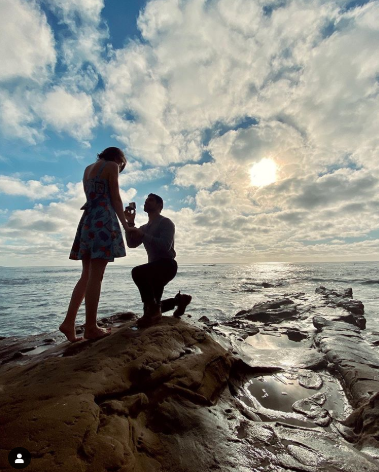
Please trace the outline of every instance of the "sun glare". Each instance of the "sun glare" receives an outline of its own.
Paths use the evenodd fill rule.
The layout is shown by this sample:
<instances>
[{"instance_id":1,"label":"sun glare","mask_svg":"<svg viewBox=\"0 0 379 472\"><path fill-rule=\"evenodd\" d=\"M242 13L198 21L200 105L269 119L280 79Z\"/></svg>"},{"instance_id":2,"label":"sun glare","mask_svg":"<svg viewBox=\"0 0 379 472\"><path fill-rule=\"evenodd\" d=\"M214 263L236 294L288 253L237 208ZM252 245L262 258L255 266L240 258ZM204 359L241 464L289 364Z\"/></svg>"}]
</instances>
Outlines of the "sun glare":
<instances>
[{"instance_id":1,"label":"sun glare","mask_svg":"<svg viewBox=\"0 0 379 472\"><path fill-rule=\"evenodd\" d=\"M251 180L251 184L254 186L262 187L270 184L276 182L276 172L277 168L275 163L272 159L264 158L259 162L253 165L250 170Z\"/></svg>"}]
</instances>

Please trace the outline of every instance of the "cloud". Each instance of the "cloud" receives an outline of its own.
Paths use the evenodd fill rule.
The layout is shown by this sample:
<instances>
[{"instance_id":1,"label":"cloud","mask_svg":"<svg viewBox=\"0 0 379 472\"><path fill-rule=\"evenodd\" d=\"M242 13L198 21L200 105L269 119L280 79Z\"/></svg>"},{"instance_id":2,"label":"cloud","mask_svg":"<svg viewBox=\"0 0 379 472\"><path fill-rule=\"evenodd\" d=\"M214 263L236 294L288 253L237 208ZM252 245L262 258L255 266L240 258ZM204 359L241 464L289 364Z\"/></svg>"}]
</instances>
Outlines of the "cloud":
<instances>
[{"instance_id":1,"label":"cloud","mask_svg":"<svg viewBox=\"0 0 379 472\"><path fill-rule=\"evenodd\" d=\"M214 183L221 179L219 166L218 166L213 163L205 163L200 165L196 164L192 165L191 164L180 167L176 172L176 175L174 181L175 185L187 187L192 185L193 186L200 189L203 188L208 188L212 187Z\"/></svg>"},{"instance_id":2,"label":"cloud","mask_svg":"<svg viewBox=\"0 0 379 472\"><path fill-rule=\"evenodd\" d=\"M40 181L30 180L25 182L20 179L3 175L0 175L0 192L8 195L19 196L25 196L32 200L49 199L56 197L59 191L59 187L55 184L50 184L44 185L47 176Z\"/></svg>"},{"instance_id":3,"label":"cloud","mask_svg":"<svg viewBox=\"0 0 379 472\"><path fill-rule=\"evenodd\" d=\"M8 137L15 138L25 141L29 144L33 145L42 140L42 133L36 126L37 118L30 107L27 100L22 92L16 91L13 95L0 89L0 124L3 134Z\"/></svg>"},{"instance_id":4,"label":"cloud","mask_svg":"<svg viewBox=\"0 0 379 472\"><path fill-rule=\"evenodd\" d=\"M378 102L379 38L377 31L379 4L373 1L354 8L349 1L297 0L286 2L231 0L150 0L138 18L142 41L130 41L122 49L112 50L107 44L108 32L101 18L103 0L50 0L50 7L58 17L65 34L59 35L57 49L63 73L43 85L18 85L1 94L3 134L36 143L44 138L44 130L66 133L79 141L90 140L97 125L110 128L132 161L120 177L123 198L128 201L138 196L139 184L172 176L172 182L165 181L167 192L175 192L179 200L164 210L176 223L178 255L192 261L196 259L287 260L378 253L370 241L345 242L351 239L367 239L379 226ZM84 201L80 184L70 184L57 203L34 208L31 214L10 215L8 230L17 236L16 217L27 219L31 231L36 232L40 223L52 239L43 239L40 247L53 246L54 238L69 245L72 232L77 224L77 210ZM264 158L271 158L277 164L277 181L265 187L252 187L249 172L252 165ZM48 75L52 62L42 62L43 71ZM42 179L39 185L55 184ZM191 208L180 208L180 203L189 204ZM53 223L48 231L48 217Z\"/></svg>"},{"instance_id":5,"label":"cloud","mask_svg":"<svg viewBox=\"0 0 379 472\"><path fill-rule=\"evenodd\" d=\"M41 118L48 124L53 127L59 132L65 132L79 140L83 140L91 138L91 131L97 125L97 120L94 114L94 109L91 97L84 93L70 93L60 87L56 87L46 94L46 98L40 103L36 107Z\"/></svg>"},{"instance_id":6,"label":"cloud","mask_svg":"<svg viewBox=\"0 0 379 472\"><path fill-rule=\"evenodd\" d=\"M31 79L40 83L47 79L52 72L56 61L56 56L54 46L54 38L45 16L38 7L35 2L28 2L21 0L3 0L0 4L0 62L2 66L0 70L0 81L10 80L17 78L24 78Z\"/></svg>"},{"instance_id":7,"label":"cloud","mask_svg":"<svg viewBox=\"0 0 379 472\"><path fill-rule=\"evenodd\" d=\"M78 28L77 17L79 16L81 20L90 23L98 23L100 19L100 14L104 6L104 0L46 0L50 7L56 12L62 15L65 22L70 24L74 30L77 26Z\"/></svg>"},{"instance_id":8,"label":"cloud","mask_svg":"<svg viewBox=\"0 0 379 472\"><path fill-rule=\"evenodd\" d=\"M163 177L165 172L160 168L150 168L142 170L142 169L133 170L132 168L129 172L129 163L128 163L123 173L119 175L119 184L123 187L131 185L135 185L138 183L151 181L156 180Z\"/></svg>"},{"instance_id":9,"label":"cloud","mask_svg":"<svg viewBox=\"0 0 379 472\"><path fill-rule=\"evenodd\" d=\"M46 2L59 18L61 27L65 22L68 30L64 34L57 31L57 43L55 44L53 34L47 23L45 16L34 1L29 3L19 0L11 1L5 0L0 7L5 10L1 17L5 22L2 29L4 37L1 43L4 47L0 54L3 66L0 78L8 81L0 91L1 105L1 118L0 123L3 134L7 137L21 139L30 144L37 144L45 139L45 126L59 133L63 132L84 143L92 137L91 132L98 122L91 96L94 92L99 80L97 68L101 68L104 42L108 35L106 27L99 28L100 15L104 2L95 0L57 1L53 0ZM59 58L59 73L53 76L54 68Z\"/></svg>"},{"instance_id":10,"label":"cloud","mask_svg":"<svg viewBox=\"0 0 379 472\"><path fill-rule=\"evenodd\" d=\"M379 184L378 180L368 173L363 171L354 171L342 169L330 174L325 175L311 182L302 185L301 190L296 196L290 199L289 206L294 207L300 207L311 210L317 207L324 206L338 206L343 202L347 202L354 199L356 205L357 200L366 200L370 198L373 192L377 193L379 188Z\"/></svg>"}]
</instances>

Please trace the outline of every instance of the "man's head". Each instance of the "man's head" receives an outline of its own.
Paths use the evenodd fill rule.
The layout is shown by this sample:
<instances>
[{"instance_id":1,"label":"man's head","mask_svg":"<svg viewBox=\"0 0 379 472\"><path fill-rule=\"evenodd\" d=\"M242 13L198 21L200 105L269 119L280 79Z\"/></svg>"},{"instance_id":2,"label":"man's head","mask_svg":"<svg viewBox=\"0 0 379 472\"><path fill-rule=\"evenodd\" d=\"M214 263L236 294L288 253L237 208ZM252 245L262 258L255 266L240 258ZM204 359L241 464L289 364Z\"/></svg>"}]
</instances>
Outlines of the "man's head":
<instances>
[{"instance_id":1,"label":"man's head","mask_svg":"<svg viewBox=\"0 0 379 472\"><path fill-rule=\"evenodd\" d=\"M163 208L163 201L161 197L155 194L151 193L150 193L145 201L144 207L144 211L148 213L148 214L153 213L161 213L161 212Z\"/></svg>"}]
</instances>

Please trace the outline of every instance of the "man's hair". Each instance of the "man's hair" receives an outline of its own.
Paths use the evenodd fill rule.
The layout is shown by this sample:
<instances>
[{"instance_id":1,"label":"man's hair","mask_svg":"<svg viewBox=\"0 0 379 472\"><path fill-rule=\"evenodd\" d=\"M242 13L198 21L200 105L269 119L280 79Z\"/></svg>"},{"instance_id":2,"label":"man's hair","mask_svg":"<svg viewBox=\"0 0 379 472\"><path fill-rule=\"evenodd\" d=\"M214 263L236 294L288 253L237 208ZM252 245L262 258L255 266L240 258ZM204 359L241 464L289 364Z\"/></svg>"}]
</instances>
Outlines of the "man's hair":
<instances>
[{"instance_id":1,"label":"man's hair","mask_svg":"<svg viewBox=\"0 0 379 472\"><path fill-rule=\"evenodd\" d=\"M161 207L163 210L163 199L159 196L155 194L151 193L147 196L152 197L154 197L155 200Z\"/></svg>"}]
</instances>

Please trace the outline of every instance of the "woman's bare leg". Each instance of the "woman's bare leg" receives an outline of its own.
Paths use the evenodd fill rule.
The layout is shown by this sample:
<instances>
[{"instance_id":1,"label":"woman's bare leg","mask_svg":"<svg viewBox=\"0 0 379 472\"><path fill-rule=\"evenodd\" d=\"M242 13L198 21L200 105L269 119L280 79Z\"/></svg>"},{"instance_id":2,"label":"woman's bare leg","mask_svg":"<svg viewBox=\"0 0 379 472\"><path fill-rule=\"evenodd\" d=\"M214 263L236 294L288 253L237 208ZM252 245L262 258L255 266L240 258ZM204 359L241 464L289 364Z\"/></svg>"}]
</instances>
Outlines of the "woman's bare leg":
<instances>
[{"instance_id":1,"label":"woman's bare leg","mask_svg":"<svg viewBox=\"0 0 379 472\"><path fill-rule=\"evenodd\" d=\"M85 302L86 308L86 323L85 327L84 338L89 339L96 339L110 334L109 330L101 328L97 325L97 312L101 289L101 285L105 269L108 261L101 259L92 259L90 265L89 276L86 288Z\"/></svg>"},{"instance_id":2,"label":"woman's bare leg","mask_svg":"<svg viewBox=\"0 0 379 472\"><path fill-rule=\"evenodd\" d=\"M75 322L78 310L85 296L86 288L89 276L90 260L91 259L87 258L82 260L82 272L81 276L74 289L72 295L68 309L65 319L61 325L60 324L59 330L66 335L67 339L71 342L75 342L79 341L83 339L82 337L76 337L75 328Z\"/></svg>"}]
</instances>

